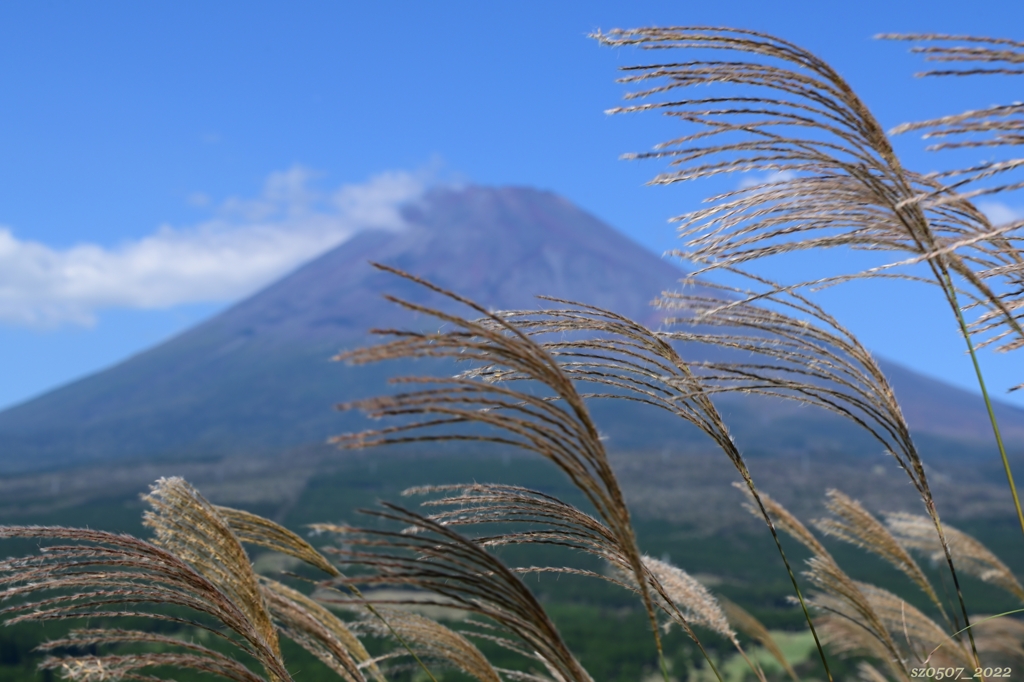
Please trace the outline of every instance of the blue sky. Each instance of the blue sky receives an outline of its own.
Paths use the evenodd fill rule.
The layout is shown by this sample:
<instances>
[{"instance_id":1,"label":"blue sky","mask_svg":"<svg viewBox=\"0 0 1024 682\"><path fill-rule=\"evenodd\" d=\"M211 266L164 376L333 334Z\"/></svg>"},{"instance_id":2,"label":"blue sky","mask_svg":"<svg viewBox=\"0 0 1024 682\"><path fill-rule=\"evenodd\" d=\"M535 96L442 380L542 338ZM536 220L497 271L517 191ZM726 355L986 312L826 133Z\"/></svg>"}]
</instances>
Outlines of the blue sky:
<instances>
[{"instance_id":1,"label":"blue sky","mask_svg":"<svg viewBox=\"0 0 1024 682\"><path fill-rule=\"evenodd\" d=\"M646 187L659 164L618 161L620 153L645 150L679 132L672 123L655 116L606 116L625 90L614 82L617 67L641 59L634 53L603 48L585 36L593 30L648 25L729 25L775 33L819 53L846 77L886 126L1020 98L1024 80L914 80L922 63L902 45L872 40L877 32L956 32L1024 38L1024 2L959 2L675 2L410 2L10 3L0 7L0 333L0 408L116 362L199 321L340 241L361 225L393 222L395 204L438 182L528 185L556 191L659 253L677 246L667 218L691 209L710 191L707 186ZM876 352L968 388L973 378L952 321L935 292L919 287L863 284L830 290L822 301ZM1019 356L983 356L996 392L1024 379ZM909 167L927 172L945 163L909 136L896 143ZM1024 196L1005 196L989 208L1003 216L1024 215ZM801 265L852 270L850 256L837 253Z\"/></svg>"}]
</instances>

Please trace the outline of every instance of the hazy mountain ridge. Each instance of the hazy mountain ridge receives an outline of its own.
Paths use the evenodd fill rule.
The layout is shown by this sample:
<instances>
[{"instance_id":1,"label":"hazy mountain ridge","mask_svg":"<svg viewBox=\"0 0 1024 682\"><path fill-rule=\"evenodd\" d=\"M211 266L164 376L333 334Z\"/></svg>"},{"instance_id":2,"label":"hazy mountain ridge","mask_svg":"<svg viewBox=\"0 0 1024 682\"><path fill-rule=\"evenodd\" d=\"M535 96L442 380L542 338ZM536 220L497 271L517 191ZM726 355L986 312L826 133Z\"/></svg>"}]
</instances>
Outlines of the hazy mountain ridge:
<instances>
[{"instance_id":1,"label":"hazy mountain ridge","mask_svg":"<svg viewBox=\"0 0 1024 682\"><path fill-rule=\"evenodd\" d=\"M379 392L390 374L424 370L423 366L351 368L327 361L340 349L365 343L370 327L408 326L424 323L380 297L384 291L422 302L430 298L422 289L368 266L371 260L404 269L496 309L538 307L537 293L569 298L609 308L654 325L659 315L648 303L662 290L673 287L682 272L555 194L529 189L471 187L457 190L436 190L404 211L407 227L400 231L365 231L212 319L117 365L0 413L0 471L28 471L100 461L154 456L174 457L276 452L288 447L317 442L357 425L356 415L339 415L331 406L356 396ZM985 412L975 396L897 366L888 365L912 425L927 434L976 440L988 439ZM739 417L736 433L770 449L788 442L791 450L832 442L843 448L850 430L836 430L833 418L789 404L742 402L727 409ZM597 415L607 424L613 446L622 449L675 445L699 438L665 416L597 406ZM1008 438L1024 441L1024 411L1002 404L999 409ZM770 434L784 429L788 435L774 442ZM665 435L655 435L655 424L664 426Z\"/></svg>"}]
</instances>

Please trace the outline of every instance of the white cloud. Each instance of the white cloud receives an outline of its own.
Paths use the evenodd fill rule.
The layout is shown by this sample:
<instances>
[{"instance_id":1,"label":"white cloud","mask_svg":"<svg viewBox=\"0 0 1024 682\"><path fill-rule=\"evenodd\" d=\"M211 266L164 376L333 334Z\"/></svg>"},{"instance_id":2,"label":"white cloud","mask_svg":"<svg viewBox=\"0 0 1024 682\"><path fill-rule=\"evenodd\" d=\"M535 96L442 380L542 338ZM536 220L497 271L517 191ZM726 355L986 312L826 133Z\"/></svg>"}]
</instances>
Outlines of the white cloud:
<instances>
[{"instance_id":1,"label":"white cloud","mask_svg":"<svg viewBox=\"0 0 1024 682\"><path fill-rule=\"evenodd\" d=\"M978 203L978 207L989 219L993 225L997 226L1021 220L1024 220L1024 210L1019 208L1015 208L1001 202L995 201L983 201Z\"/></svg>"},{"instance_id":2,"label":"white cloud","mask_svg":"<svg viewBox=\"0 0 1024 682\"><path fill-rule=\"evenodd\" d=\"M300 166L273 174L267 179L263 193L256 199L233 198L223 202L210 220L183 229L164 225L149 236L111 248L85 243L61 251L37 242L19 240L11 230L0 226L0 322L28 326L55 326L66 323L86 325L94 323L96 311L106 308L163 308L185 303L227 301L246 295L365 228L399 229L402 224L399 206L422 195L426 184L423 175L396 171L379 175L362 184L346 185L326 194L310 189L311 173ZM193 204L212 203L204 194L191 197Z\"/></svg>"}]
</instances>

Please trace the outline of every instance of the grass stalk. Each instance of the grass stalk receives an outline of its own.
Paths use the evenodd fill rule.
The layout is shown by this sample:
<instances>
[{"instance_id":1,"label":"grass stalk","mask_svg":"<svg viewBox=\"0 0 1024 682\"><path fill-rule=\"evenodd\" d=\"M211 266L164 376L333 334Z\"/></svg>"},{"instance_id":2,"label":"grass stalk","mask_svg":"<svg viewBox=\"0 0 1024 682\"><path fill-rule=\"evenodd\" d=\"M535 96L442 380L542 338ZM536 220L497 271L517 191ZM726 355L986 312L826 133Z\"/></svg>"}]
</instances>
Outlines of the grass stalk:
<instances>
[{"instance_id":1,"label":"grass stalk","mask_svg":"<svg viewBox=\"0 0 1024 682\"><path fill-rule=\"evenodd\" d=\"M784 551L776 529L748 472L743 471L742 475L770 531L788 574L813 638L826 675L829 682L834 680L828 664L827 659L804 597L794 573Z\"/></svg>"},{"instance_id":2,"label":"grass stalk","mask_svg":"<svg viewBox=\"0 0 1024 682\"><path fill-rule=\"evenodd\" d=\"M967 631L971 646L972 654L978 667L982 667L971 625L957 574L947 541L940 522L933 500L929 497L926 501L927 510L935 525L951 575L965 625L963 629Z\"/></svg>"},{"instance_id":3,"label":"grass stalk","mask_svg":"<svg viewBox=\"0 0 1024 682\"><path fill-rule=\"evenodd\" d=\"M949 636L950 640L966 631L970 633L971 628L982 623L994 620L995 619L1020 613L1024 613L1024 609L1016 609L985 617L973 624L960 629ZM942 642L930 652L925 660L929 660L946 642Z\"/></svg>"},{"instance_id":4,"label":"grass stalk","mask_svg":"<svg viewBox=\"0 0 1024 682\"><path fill-rule=\"evenodd\" d=\"M382 622L391 634L399 643L411 656L429 678L431 682L439 682L428 667L405 640L372 604L366 603L367 609ZM354 586L348 585L347 587L355 596L365 600L360 590Z\"/></svg>"},{"instance_id":5,"label":"grass stalk","mask_svg":"<svg viewBox=\"0 0 1024 682\"><path fill-rule=\"evenodd\" d=\"M1024 535L1024 515L1006 451L992 403L984 379L971 336L958 303L948 272L943 271L960 330L967 346L990 421L1018 518L1022 533Z\"/></svg>"},{"instance_id":6,"label":"grass stalk","mask_svg":"<svg viewBox=\"0 0 1024 682\"><path fill-rule=\"evenodd\" d=\"M381 612L376 609L373 604L366 601L366 598L359 589L353 585L346 585L345 587L352 595L362 600L367 605L367 610L376 615L378 619L404 649L406 649L430 680L430 682L437 682L437 679L420 657L409 643L394 629ZM338 576L341 576L341 571L338 571Z\"/></svg>"},{"instance_id":7,"label":"grass stalk","mask_svg":"<svg viewBox=\"0 0 1024 682\"><path fill-rule=\"evenodd\" d=\"M1013 477L1011 468L991 401L972 339L957 298L955 289L948 271L941 266L944 287L948 292L949 300L957 319L960 330L968 349L979 387L981 391L1004 469L1022 533L1024 535L1024 516ZM937 516L933 516L952 575L965 623L963 630L967 632L975 659L980 662L973 633L956 572L953 567L953 562ZM934 506L929 499L930 513L934 512Z\"/></svg>"}]
</instances>

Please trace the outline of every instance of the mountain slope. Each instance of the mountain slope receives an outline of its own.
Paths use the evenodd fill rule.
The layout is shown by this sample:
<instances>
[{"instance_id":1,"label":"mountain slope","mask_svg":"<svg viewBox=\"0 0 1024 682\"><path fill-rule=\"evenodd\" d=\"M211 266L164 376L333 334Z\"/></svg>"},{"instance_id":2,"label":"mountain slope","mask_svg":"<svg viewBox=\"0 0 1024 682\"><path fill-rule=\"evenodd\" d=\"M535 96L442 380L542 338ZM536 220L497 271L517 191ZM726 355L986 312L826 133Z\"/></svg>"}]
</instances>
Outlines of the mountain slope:
<instances>
[{"instance_id":1,"label":"mountain slope","mask_svg":"<svg viewBox=\"0 0 1024 682\"><path fill-rule=\"evenodd\" d=\"M136 457L186 457L246 453L271 453L295 445L317 442L356 425L357 416L334 412L333 404L380 391L393 367L351 368L327 361L340 349L364 343L369 328L417 325L415 318L379 298L384 291L423 301L424 291L368 266L370 260L401 268L497 309L537 307L536 293L589 302L655 325L658 315L647 303L659 292L674 285L681 271L559 197L527 188L437 190L405 210L407 227L399 232L365 231L214 318L120 364L0 413L0 472L16 472ZM937 437L986 438L986 416L974 396L894 366L898 393L912 397L906 408L914 426ZM815 411L743 402L729 408L740 422L733 430L763 446L773 441L765 433L831 432L830 438L847 438ZM678 444L681 437L667 417L599 406L598 415L609 421L615 447L647 447L658 424L667 428L661 444ZM1009 435L1024 438L1024 411L1000 407ZM798 436L793 447L808 446Z\"/></svg>"}]
</instances>

